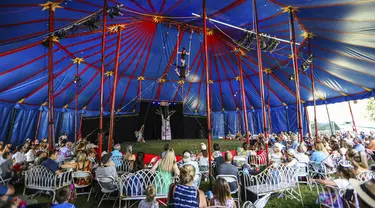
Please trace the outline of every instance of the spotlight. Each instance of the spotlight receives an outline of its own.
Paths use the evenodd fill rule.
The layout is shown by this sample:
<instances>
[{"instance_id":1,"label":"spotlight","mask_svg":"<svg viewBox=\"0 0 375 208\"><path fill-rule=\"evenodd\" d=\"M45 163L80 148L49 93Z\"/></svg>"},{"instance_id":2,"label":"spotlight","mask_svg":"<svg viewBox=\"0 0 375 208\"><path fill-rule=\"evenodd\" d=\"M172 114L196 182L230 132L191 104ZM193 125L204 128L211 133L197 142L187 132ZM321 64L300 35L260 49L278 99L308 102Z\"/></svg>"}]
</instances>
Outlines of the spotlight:
<instances>
[{"instance_id":1,"label":"spotlight","mask_svg":"<svg viewBox=\"0 0 375 208\"><path fill-rule=\"evenodd\" d=\"M160 105L160 102L158 102L158 105Z\"/></svg>"},{"instance_id":2,"label":"spotlight","mask_svg":"<svg viewBox=\"0 0 375 208\"><path fill-rule=\"evenodd\" d=\"M155 104L155 102L152 102L152 104Z\"/></svg>"},{"instance_id":3,"label":"spotlight","mask_svg":"<svg viewBox=\"0 0 375 208\"><path fill-rule=\"evenodd\" d=\"M280 41L275 39L271 39L270 42L270 43L266 49L266 51L270 52L271 53L276 49L280 42Z\"/></svg>"},{"instance_id":4,"label":"spotlight","mask_svg":"<svg viewBox=\"0 0 375 208\"><path fill-rule=\"evenodd\" d=\"M75 85L77 83L81 83L82 81L82 80L78 75L74 75L73 83L74 81Z\"/></svg>"},{"instance_id":5,"label":"spotlight","mask_svg":"<svg viewBox=\"0 0 375 208\"><path fill-rule=\"evenodd\" d=\"M291 81L295 80L295 74L294 73L289 75L289 80Z\"/></svg>"},{"instance_id":6,"label":"spotlight","mask_svg":"<svg viewBox=\"0 0 375 208\"><path fill-rule=\"evenodd\" d=\"M302 64L300 68L301 70L306 71L309 67L311 63L312 65L314 58L313 54L312 53Z\"/></svg>"}]
</instances>

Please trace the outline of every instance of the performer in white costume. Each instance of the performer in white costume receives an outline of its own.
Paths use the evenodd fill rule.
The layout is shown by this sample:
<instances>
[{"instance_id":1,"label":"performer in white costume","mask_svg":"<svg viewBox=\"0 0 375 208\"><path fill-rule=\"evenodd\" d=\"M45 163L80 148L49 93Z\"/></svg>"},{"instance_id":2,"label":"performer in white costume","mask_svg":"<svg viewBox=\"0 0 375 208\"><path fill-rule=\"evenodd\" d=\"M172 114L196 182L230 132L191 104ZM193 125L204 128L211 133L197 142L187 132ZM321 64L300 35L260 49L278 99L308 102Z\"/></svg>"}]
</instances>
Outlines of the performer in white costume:
<instances>
[{"instance_id":1,"label":"performer in white costume","mask_svg":"<svg viewBox=\"0 0 375 208\"><path fill-rule=\"evenodd\" d=\"M144 125L142 125L141 129L139 131L135 131L135 135L137 139L138 142L141 143L145 143L145 141L143 135L144 129Z\"/></svg>"},{"instance_id":2,"label":"performer in white costume","mask_svg":"<svg viewBox=\"0 0 375 208\"><path fill-rule=\"evenodd\" d=\"M162 140L171 140L171 133L170 122L170 118L176 111L173 110L171 111L170 112L168 106L166 109L165 116L164 113L163 114L162 109L160 108L156 110L156 114L161 116L162 120L161 137Z\"/></svg>"}]
</instances>

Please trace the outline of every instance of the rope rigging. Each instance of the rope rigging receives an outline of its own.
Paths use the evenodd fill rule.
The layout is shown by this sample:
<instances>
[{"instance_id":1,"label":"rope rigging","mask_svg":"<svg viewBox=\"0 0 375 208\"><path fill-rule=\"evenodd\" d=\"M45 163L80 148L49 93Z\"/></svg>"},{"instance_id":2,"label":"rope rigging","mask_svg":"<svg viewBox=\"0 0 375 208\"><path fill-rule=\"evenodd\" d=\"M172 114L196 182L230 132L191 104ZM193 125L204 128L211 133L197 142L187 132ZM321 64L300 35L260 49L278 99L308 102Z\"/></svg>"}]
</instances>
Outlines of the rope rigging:
<instances>
[{"instance_id":1,"label":"rope rigging","mask_svg":"<svg viewBox=\"0 0 375 208\"><path fill-rule=\"evenodd\" d=\"M190 71L189 67L190 63L190 56L192 41L193 30L190 31L189 46L188 51L186 51L186 48L182 48L182 49L181 53L178 48L179 46L179 40L180 30L178 27L177 38L177 43L176 45L177 49L176 62L176 68L175 70L177 75L183 80L189 75ZM180 54L180 59L181 65L178 64L178 54ZM184 62L186 62L185 57L188 56L187 64Z\"/></svg>"}]
</instances>

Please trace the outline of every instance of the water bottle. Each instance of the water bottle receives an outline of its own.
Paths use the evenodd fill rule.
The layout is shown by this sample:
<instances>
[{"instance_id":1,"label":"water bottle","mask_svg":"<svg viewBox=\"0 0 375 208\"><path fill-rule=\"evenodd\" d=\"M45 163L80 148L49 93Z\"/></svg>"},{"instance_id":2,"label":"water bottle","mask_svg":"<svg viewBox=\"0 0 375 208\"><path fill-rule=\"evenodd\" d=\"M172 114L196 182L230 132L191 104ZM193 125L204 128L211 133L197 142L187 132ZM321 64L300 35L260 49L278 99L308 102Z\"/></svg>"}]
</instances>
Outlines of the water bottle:
<instances>
[{"instance_id":1,"label":"water bottle","mask_svg":"<svg viewBox=\"0 0 375 208\"><path fill-rule=\"evenodd\" d=\"M206 198L210 200L214 199L213 198L213 194L212 191L208 191L206 194Z\"/></svg>"}]
</instances>

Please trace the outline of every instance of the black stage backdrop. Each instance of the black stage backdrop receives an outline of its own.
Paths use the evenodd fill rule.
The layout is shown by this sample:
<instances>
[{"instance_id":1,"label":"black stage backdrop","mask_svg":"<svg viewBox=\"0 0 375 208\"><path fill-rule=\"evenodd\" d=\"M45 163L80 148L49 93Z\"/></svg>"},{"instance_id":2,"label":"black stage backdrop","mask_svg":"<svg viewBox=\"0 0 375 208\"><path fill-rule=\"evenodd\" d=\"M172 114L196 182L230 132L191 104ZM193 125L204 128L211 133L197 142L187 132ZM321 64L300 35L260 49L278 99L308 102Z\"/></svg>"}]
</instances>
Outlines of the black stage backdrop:
<instances>
[{"instance_id":1,"label":"black stage backdrop","mask_svg":"<svg viewBox=\"0 0 375 208\"><path fill-rule=\"evenodd\" d=\"M161 108L164 114L166 111L167 107L161 106L151 101L142 101L140 104L140 112L136 114L116 116L115 121L115 139L114 143L137 141L134 134L135 131L139 130L142 125L145 124L145 130L144 134L145 140L161 140L161 125L162 127L161 117L155 113L157 109ZM175 110L176 112L171 117L171 129L172 139L181 139L185 138L189 139L196 138L205 138L207 130L207 117L188 115L183 115L183 103L177 103L168 105L169 111ZM99 125L99 117L84 117L82 125L82 134L90 141L98 141ZM105 134L103 142L103 149L106 149L107 145L107 141L109 124L109 116L105 116L103 119L103 130Z\"/></svg>"},{"instance_id":2,"label":"black stage backdrop","mask_svg":"<svg viewBox=\"0 0 375 208\"><path fill-rule=\"evenodd\" d=\"M162 123L161 116L156 114L156 109L161 109L165 116L167 108L170 111L175 110L176 112L172 115L170 119L172 139L184 138L183 106L182 103L175 103L168 106L159 106L158 102L146 101L142 101L140 105L140 112L139 114L140 122L145 124L145 129L144 136L145 140L161 140L161 131Z\"/></svg>"}]
</instances>

